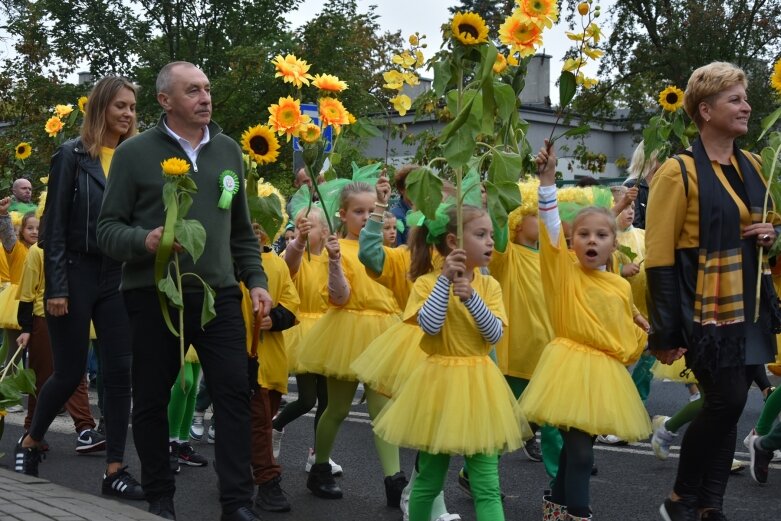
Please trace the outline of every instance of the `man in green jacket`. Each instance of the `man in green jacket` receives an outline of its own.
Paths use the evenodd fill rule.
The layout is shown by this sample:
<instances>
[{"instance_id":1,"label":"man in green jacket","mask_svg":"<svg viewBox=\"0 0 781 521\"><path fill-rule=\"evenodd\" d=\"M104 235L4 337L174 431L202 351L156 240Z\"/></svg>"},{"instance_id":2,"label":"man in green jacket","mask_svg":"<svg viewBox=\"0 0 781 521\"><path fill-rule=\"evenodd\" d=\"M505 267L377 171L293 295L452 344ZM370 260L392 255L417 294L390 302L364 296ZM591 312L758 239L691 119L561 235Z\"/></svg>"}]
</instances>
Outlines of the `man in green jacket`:
<instances>
[{"instance_id":1,"label":"man in green jacket","mask_svg":"<svg viewBox=\"0 0 781 521\"><path fill-rule=\"evenodd\" d=\"M240 147L211 120L210 82L203 72L188 62L172 62L162 68L156 81L157 98L165 113L156 126L121 144L115 151L97 229L99 247L107 255L123 262L122 287L133 336L133 435L142 466L142 485L152 513L168 519L175 519L173 499L175 484L169 461L167 409L171 389L180 368L179 341L166 327L155 290L154 261L162 238L164 221L162 161L175 157L189 162L191 177L198 187L187 217L198 220L206 229L206 248L196 264L186 251L179 254L180 272L195 273L215 290L214 305L217 316L202 329L200 319L204 291L197 277L184 277L184 344L195 346L212 399L219 432L216 441L216 470L218 474L223 521L260 521L251 507L254 486L250 468L250 418L245 327L240 306L242 296L237 278L249 288L254 309L267 317L271 305L257 241L252 230L244 189L243 163ZM229 170L238 178L237 191L224 209L217 206L222 192L222 176ZM176 325L178 314L171 308L171 317Z\"/></svg>"}]
</instances>

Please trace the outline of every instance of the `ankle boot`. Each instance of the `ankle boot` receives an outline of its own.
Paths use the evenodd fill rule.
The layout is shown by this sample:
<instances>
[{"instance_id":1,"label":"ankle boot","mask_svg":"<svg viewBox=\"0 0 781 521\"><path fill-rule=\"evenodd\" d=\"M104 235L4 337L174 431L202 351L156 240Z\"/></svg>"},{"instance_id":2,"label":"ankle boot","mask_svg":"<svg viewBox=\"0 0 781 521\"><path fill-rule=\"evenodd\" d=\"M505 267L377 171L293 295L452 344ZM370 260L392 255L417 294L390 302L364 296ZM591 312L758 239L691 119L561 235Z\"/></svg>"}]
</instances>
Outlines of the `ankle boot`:
<instances>
[{"instance_id":1,"label":"ankle boot","mask_svg":"<svg viewBox=\"0 0 781 521\"><path fill-rule=\"evenodd\" d=\"M592 515L588 515L588 517L584 517L574 516L570 514L568 514L566 519L569 521L591 521L592 519Z\"/></svg>"},{"instance_id":2,"label":"ankle boot","mask_svg":"<svg viewBox=\"0 0 781 521\"><path fill-rule=\"evenodd\" d=\"M327 499L341 499L343 496L342 490L340 489L331 473L331 464L327 463L317 463L312 466L307 479L307 487L315 496Z\"/></svg>"},{"instance_id":3,"label":"ankle boot","mask_svg":"<svg viewBox=\"0 0 781 521\"><path fill-rule=\"evenodd\" d=\"M408 483L404 473L400 471L392 476L385 477L384 481L387 504L388 507L399 508L400 506L401 496L404 489Z\"/></svg>"},{"instance_id":4,"label":"ankle boot","mask_svg":"<svg viewBox=\"0 0 781 521\"><path fill-rule=\"evenodd\" d=\"M543 498L543 521L565 521L568 519L566 506L557 504L551 501L551 496L545 495Z\"/></svg>"}]
</instances>

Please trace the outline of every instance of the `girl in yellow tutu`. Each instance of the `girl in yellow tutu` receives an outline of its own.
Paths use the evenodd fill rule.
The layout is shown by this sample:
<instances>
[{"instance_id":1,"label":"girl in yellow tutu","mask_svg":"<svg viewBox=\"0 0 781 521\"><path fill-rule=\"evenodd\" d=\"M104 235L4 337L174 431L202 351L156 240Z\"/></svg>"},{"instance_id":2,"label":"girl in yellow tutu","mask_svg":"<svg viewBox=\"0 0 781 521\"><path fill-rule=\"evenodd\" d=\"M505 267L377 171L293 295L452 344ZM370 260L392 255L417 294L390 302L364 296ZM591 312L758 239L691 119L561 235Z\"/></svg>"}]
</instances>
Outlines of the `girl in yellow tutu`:
<instances>
[{"instance_id":1,"label":"girl in yellow tutu","mask_svg":"<svg viewBox=\"0 0 781 521\"><path fill-rule=\"evenodd\" d=\"M420 347L429 355L425 362L418 366L374 423L375 432L388 442L419 449L419 473L411 494L409 508L409 521L429 521L433 502L442 490L451 454L463 454L468 462L478 520L504 520L498 477L498 453L519 449L524 434L531 435L513 395L496 364L488 356L492 344L499 340L507 323L499 284L493 277L482 275L478 269L488 266L493 248L492 225L488 214L481 208L464 206L464 249L457 249L455 210L438 211L436 220L426 219L422 225L413 228L411 274L415 282L403 317L405 321L417 324L425 332ZM430 244L446 257L441 272L432 271Z\"/></svg>"},{"instance_id":2,"label":"girl in yellow tutu","mask_svg":"<svg viewBox=\"0 0 781 521\"><path fill-rule=\"evenodd\" d=\"M544 168L540 176L539 201L541 268L542 283L554 337L544 351L520 403L529 421L559 427L564 441L552 495L543 499L544 519L559 519L565 508L570 521L591 519L589 483L593 461L593 441L597 434L612 433L629 442L647 438L651 428L647 413L625 366L639 356L645 344L645 333L633 324L632 295L629 283L618 275L604 271L616 246L616 221L608 210L590 207L581 210L572 223L572 248L576 256L575 262L568 254L559 216L555 178L556 155L547 143L537 156L537 163Z\"/></svg>"},{"instance_id":3,"label":"girl in yellow tutu","mask_svg":"<svg viewBox=\"0 0 781 521\"><path fill-rule=\"evenodd\" d=\"M340 425L348 415L358 384L357 375L349 366L366 348L370 342L399 320L400 308L392 292L371 279L358 259L358 237L375 206L376 195L374 186L364 182L351 182L341 189L339 215L346 235L342 240L333 235L329 236L325 246L329 256L327 298L330 305L326 313L301 340L299 351L300 371L325 375L327 379L328 406L320 419L316 432L315 463L310 470L307 486L316 496L328 499L342 498L342 492L334 480L329 459ZM388 506L399 506L401 493L407 481L400 469L398 447L389 444L375 436L375 446L383 469ZM367 386L366 395L370 417L375 418L387 400Z\"/></svg>"}]
</instances>

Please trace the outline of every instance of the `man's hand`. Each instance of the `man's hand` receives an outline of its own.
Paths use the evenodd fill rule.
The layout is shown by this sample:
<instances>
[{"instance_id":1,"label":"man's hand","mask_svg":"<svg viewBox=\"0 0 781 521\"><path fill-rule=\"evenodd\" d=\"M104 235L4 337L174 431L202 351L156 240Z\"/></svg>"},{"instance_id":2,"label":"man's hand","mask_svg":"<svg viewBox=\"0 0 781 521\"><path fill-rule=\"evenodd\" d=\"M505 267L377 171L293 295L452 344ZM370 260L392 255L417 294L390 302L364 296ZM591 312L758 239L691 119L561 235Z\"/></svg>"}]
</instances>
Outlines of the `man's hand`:
<instances>
[{"instance_id":1,"label":"man's hand","mask_svg":"<svg viewBox=\"0 0 781 521\"><path fill-rule=\"evenodd\" d=\"M6 197L1 199L0 200L0 215L4 216L8 215L8 211L11 204L11 199L10 197Z\"/></svg>"},{"instance_id":2,"label":"man's hand","mask_svg":"<svg viewBox=\"0 0 781 521\"><path fill-rule=\"evenodd\" d=\"M687 348L680 347L680 348L668 350L651 350L650 353L659 360L662 364L670 365L683 356L687 352Z\"/></svg>"},{"instance_id":3,"label":"man's hand","mask_svg":"<svg viewBox=\"0 0 781 521\"><path fill-rule=\"evenodd\" d=\"M52 316L59 317L68 314L68 297L59 297L57 298L51 298L46 300L46 308L48 313Z\"/></svg>"},{"instance_id":4,"label":"man's hand","mask_svg":"<svg viewBox=\"0 0 781 521\"><path fill-rule=\"evenodd\" d=\"M159 248L164 229L161 225L160 227L156 228L149 232L145 240L145 246L148 252L152 253L156 253ZM184 251L183 247L176 240L171 248L178 253Z\"/></svg>"},{"instance_id":5,"label":"man's hand","mask_svg":"<svg viewBox=\"0 0 781 521\"><path fill-rule=\"evenodd\" d=\"M268 317L269 314L272 307L272 300L267 290L259 287L250 289L250 296L252 303L254 313L257 313L260 308L262 310L261 315L263 317Z\"/></svg>"}]
</instances>

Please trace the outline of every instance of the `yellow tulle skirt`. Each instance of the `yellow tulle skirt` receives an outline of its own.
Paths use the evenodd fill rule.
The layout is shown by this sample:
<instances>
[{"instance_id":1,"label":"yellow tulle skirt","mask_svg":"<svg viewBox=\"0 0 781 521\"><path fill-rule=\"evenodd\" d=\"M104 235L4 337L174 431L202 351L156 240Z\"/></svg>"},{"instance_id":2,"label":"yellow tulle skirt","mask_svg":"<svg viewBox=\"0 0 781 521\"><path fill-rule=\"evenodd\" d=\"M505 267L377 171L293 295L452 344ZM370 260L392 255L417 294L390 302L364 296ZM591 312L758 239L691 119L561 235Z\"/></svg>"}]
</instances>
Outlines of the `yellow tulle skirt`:
<instances>
[{"instance_id":1,"label":"yellow tulle skirt","mask_svg":"<svg viewBox=\"0 0 781 521\"><path fill-rule=\"evenodd\" d=\"M300 373L313 373L348 381L357 381L357 376L350 366L365 350L371 342L400 320L398 315L367 312L355 312L332 307L300 340L298 355L298 368Z\"/></svg>"},{"instance_id":2,"label":"yellow tulle skirt","mask_svg":"<svg viewBox=\"0 0 781 521\"><path fill-rule=\"evenodd\" d=\"M0 292L0 328L17 330L21 329L17 321L17 317L19 302L16 297L18 292L19 286L16 284L11 284Z\"/></svg>"},{"instance_id":3,"label":"yellow tulle skirt","mask_svg":"<svg viewBox=\"0 0 781 521\"><path fill-rule=\"evenodd\" d=\"M303 337L315 324L323 315L319 313L298 313L297 316L299 323L293 327L284 331L283 336L287 352L288 368L289 374L298 374L301 372L299 367L298 356L301 340Z\"/></svg>"},{"instance_id":4,"label":"yellow tulle skirt","mask_svg":"<svg viewBox=\"0 0 781 521\"><path fill-rule=\"evenodd\" d=\"M637 441L648 438L651 431L649 417L630 375L620 361L597 350L557 336L545 349L535 371L520 400L521 407L528 421L542 425L546 424L562 429L574 428L594 435L613 434L627 441Z\"/></svg>"},{"instance_id":5,"label":"yellow tulle skirt","mask_svg":"<svg viewBox=\"0 0 781 521\"><path fill-rule=\"evenodd\" d=\"M363 382L373 390L389 397L395 396L403 384L420 364L424 363L428 355L418 347L424 334L423 330L417 325L400 322L393 326L371 343L366 349L351 365L352 370L356 373L358 380Z\"/></svg>"},{"instance_id":6,"label":"yellow tulle skirt","mask_svg":"<svg viewBox=\"0 0 781 521\"><path fill-rule=\"evenodd\" d=\"M686 368L685 358L681 357L672 364L671 365L663 364L658 361L653 365L652 372L656 380L669 380L675 382L680 382L688 384L696 384L697 380L692 371Z\"/></svg>"},{"instance_id":7,"label":"yellow tulle skirt","mask_svg":"<svg viewBox=\"0 0 781 521\"><path fill-rule=\"evenodd\" d=\"M413 448L436 454L492 454L517 450L531 435L531 431L512 392L497 366L488 356L452 357L433 355L415 369L399 392L380 413L374 422L374 432L390 444Z\"/></svg>"}]
</instances>

